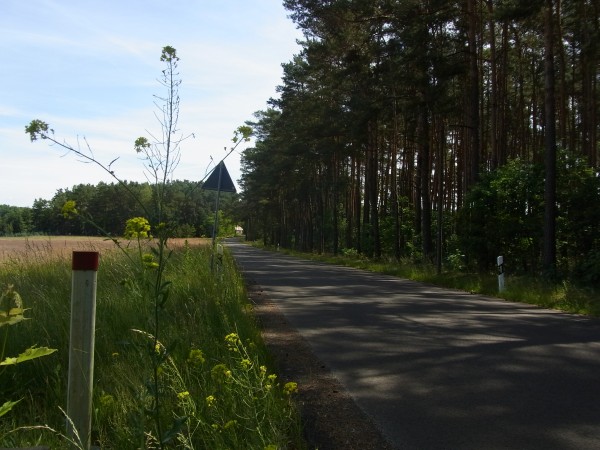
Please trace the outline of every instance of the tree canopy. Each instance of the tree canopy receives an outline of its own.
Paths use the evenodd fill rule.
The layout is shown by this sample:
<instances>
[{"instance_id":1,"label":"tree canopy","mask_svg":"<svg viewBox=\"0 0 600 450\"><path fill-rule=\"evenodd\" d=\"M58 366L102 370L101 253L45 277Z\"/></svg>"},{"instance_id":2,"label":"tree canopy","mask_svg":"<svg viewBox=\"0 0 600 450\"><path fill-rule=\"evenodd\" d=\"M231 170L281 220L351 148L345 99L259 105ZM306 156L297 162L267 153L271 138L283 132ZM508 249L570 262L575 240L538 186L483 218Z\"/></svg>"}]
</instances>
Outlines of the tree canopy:
<instances>
[{"instance_id":1,"label":"tree canopy","mask_svg":"<svg viewBox=\"0 0 600 450\"><path fill-rule=\"evenodd\" d=\"M599 98L600 36L598 3L590 0L460 0L374 0L284 0L285 7L304 34L301 51L285 65L279 96L247 123L255 129L255 146L243 152L243 205L248 235L271 243L303 250L336 253L350 249L369 256L400 259L406 257L443 264L464 254L465 263L486 271L502 253L513 270L539 273L550 270L573 276L599 259L600 249L598 213Z\"/></svg>"},{"instance_id":2,"label":"tree canopy","mask_svg":"<svg viewBox=\"0 0 600 450\"><path fill-rule=\"evenodd\" d=\"M36 199L30 209L4 205L0 205L0 236L26 235L32 234L96 236L104 232L116 237L123 236L127 219L143 216L154 205L156 192L149 183L126 182L122 184L117 183L81 184L69 188L59 189L51 199ZM211 236L214 223L215 192L203 190L198 182L174 180L166 183L164 191L164 205L163 218L175 237L194 237ZM233 234L233 229L238 221L236 214L239 196L232 194L221 194L220 210L223 216L219 229L221 234ZM73 202L79 214L72 218L66 218L63 213L66 202Z\"/></svg>"}]
</instances>

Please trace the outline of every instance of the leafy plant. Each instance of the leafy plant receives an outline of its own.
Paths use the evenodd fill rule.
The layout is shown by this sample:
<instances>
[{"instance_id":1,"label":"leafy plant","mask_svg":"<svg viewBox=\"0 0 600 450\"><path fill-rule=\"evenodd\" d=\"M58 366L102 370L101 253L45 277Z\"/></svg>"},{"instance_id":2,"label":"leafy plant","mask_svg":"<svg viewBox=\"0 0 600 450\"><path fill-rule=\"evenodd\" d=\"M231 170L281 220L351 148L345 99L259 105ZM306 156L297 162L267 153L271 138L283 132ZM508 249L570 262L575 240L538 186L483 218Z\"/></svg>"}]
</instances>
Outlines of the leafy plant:
<instances>
[{"instance_id":1,"label":"leafy plant","mask_svg":"<svg viewBox=\"0 0 600 450\"><path fill-rule=\"evenodd\" d=\"M107 164L98 161L89 147L87 152L54 138L54 130L45 122L38 119L34 120L25 128L32 141L40 139L48 140L81 158L98 166L111 175L140 205L146 213L146 217L136 217L128 220L125 229L125 238L134 240L137 244L136 257L132 257L116 238L110 237L129 257L135 268L135 277L128 279L128 285L145 298L153 305L150 335L153 341L148 353L151 361L151 379L146 386L153 399L151 406L145 409L150 416L154 425L154 432L149 434L148 439L155 441L162 448L172 440L172 432L165 432L164 416L161 410L161 395L164 389L161 385L160 373L162 365L169 356L170 348L160 346L161 314L169 297L171 284L164 276L170 253L167 248L169 233L168 226L164 221L165 188L180 160L180 144L186 137L177 136L180 100L178 92L181 82L178 71L178 57L175 48L166 45L162 50L160 60L166 64L160 82L165 91L164 96L155 96L160 113L156 115L162 130L162 138L151 134L151 138L139 137L134 141L134 149L143 159L147 176L154 181L154 207L151 211L147 209L141 199L137 197L126 182L120 179L113 169L113 165L118 158ZM96 226L92 216L80 214L73 200L68 200L61 210L66 218L77 216ZM155 239L151 240L151 228L154 232ZM145 248L150 248L150 252L145 252Z\"/></svg>"},{"instance_id":2,"label":"leafy plant","mask_svg":"<svg viewBox=\"0 0 600 450\"><path fill-rule=\"evenodd\" d=\"M276 373L260 335L242 277L229 253L225 252L219 277L210 268L211 247L206 245L193 241L186 245L170 240L171 255L163 277L171 282L168 302L161 314L159 350L167 354L159 369L161 411L164 437L176 426L181 427L166 447L197 449L256 448L303 449L302 429L293 400L294 385L286 386L287 379L277 376L267 394L262 387ZM151 380L149 353L154 342L150 327L152 306L141 288L139 264L132 264L130 257L139 257L135 239L127 252L104 250L98 272L98 294L95 353L92 443L102 448L126 449L158 448L151 415L146 414L145 409L151 410L153 399L148 385ZM64 372L67 363L65 351L55 356L17 367L18 386L8 376L0 378L0 392L5 392L9 398L24 398L13 413L0 422L0 448L31 447L43 445L53 448L66 448L65 436L50 430L64 430L65 417L56 406L64 401ZM13 354L18 342L26 342L39 329L45 345L66 349L68 342L68 307L70 262L56 254L56 250L47 245L33 248L26 254L16 254L0 265L0 279L13 279L23 298L30 298L32 319L13 328L8 353ZM231 382L223 383L212 375L213 367L221 365L232 371ZM151 253L142 238L142 256ZM243 345L236 353L229 342ZM212 395L215 400L210 409L206 398ZM32 420L47 427L29 427ZM147 268L146 276L155 275L155 269ZM235 447L232 442L244 443ZM187 418L182 424L176 420Z\"/></svg>"},{"instance_id":3,"label":"leafy plant","mask_svg":"<svg viewBox=\"0 0 600 450\"><path fill-rule=\"evenodd\" d=\"M193 307L175 295L197 275L198 264L192 265L193 275L183 270L190 252L184 251L184 257L175 256L168 243L176 227L170 225L165 207L165 189L180 159L179 146L184 137L176 138L179 107L177 63L179 59L174 48L168 46L163 48L161 59L166 65L161 83L166 90L165 96L155 96L162 104L157 117L162 129L162 136L141 137L135 140L134 147L143 160L147 177L153 180L153 209L143 208L144 214L127 220L124 233L127 243L110 236L129 263L117 272L122 281L121 285L129 301L150 312L150 316L139 325L125 324L126 329L135 336L123 336L116 342L129 342L128 352L140 348L144 349L146 363L138 368L145 373L142 387L134 387L136 403L126 408L129 413L125 421L128 425L135 423L134 432L121 425L116 427L129 448L163 448L174 445L176 441L191 449L202 438L199 428L204 416L186 411L181 403L189 397L185 393L202 391L189 380L204 384L206 372L190 373L187 367L183 377L178 348L187 344L178 336L183 328L207 326L209 333L215 326L210 318L220 323L217 328L238 326L239 319L232 321L240 312L229 311L219 312L223 305L223 277L213 277L194 289L204 292L202 303ZM112 167L115 160L108 164L99 163L90 152L84 153L55 138L53 130L44 121L34 120L26 129L32 141L45 139L108 171L130 195L135 196L130 185L119 179ZM231 407L231 420L214 429L211 423L210 427L217 437L225 432L238 436L232 442L245 442L244 435L252 433L245 428L236 430L236 417L244 411ZM183 308L184 312L199 309L204 313L194 313L194 321L178 328L179 334L174 334L172 321L182 315L165 309L173 297L178 298L175 309ZM103 391L95 408L98 417L109 417L119 414L114 406L116 396ZM67 199L61 212L67 218L76 217L89 224L95 224L92 216L86 210L80 211L74 201ZM253 406L255 400L249 392L241 392L249 386L245 383L241 389L231 394L229 403ZM280 428L269 422L282 419L263 415L262 420L251 425L261 435ZM239 143L248 141L251 131L248 127L238 127L234 136L235 149ZM286 440L285 436L272 436L259 441L266 446ZM217 446L209 445L201 448L225 448L230 445L216 439ZM178 286L172 279L180 273L188 273ZM215 297L214 309L201 306L211 297ZM273 404L281 394L274 391L268 398ZM288 396L296 387L290 384L284 389ZM121 389L130 388L131 380L124 380ZM197 348L193 359L201 361ZM184 298L197 304L198 298ZM257 358L252 367L261 366ZM141 207L145 203L138 199ZM133 380L139 380L137 373Z\"/></svg>"},{"instance_id":4,"label":"leafy plant","mask_svg":"<svg viewBox=\"0 0 600 450\"><path fill-rule=\"evenodd\" d=\"M24 314L26 310L23 306L23 302L19 293L14 290L14 286L8 285L0 295L0 327L5 327L3 336L2 347L0 353L0 376L4 371L7 366L11 366L51 354L57 350L44 347L33 346L28 348L22 353L15 357L5 357L5 351L8 338L9 326L14 325L26 320ZM19 401L6 401L0 408L0 417L9 412Z\"/></svg>"}]
</instances>

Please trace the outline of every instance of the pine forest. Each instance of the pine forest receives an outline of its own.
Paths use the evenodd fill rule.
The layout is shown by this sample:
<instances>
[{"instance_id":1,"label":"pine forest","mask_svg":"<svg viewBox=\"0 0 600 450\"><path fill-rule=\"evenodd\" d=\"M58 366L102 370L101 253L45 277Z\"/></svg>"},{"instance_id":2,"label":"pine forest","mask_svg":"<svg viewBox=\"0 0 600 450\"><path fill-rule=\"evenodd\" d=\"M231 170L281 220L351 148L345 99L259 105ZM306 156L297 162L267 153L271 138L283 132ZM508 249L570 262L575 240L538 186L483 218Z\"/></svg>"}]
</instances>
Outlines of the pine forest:
<instances>
[{"instance_id":1,"label":"pine forest","mask_svg":"<svg viewBox=\"0 0 600 450\"><path fill-rule=\"evenodd\" d=\"M600 3L596 0L284 0L284 5L303 34L300 51L286 64L277 96L247 124L253 126L256 144L244 152L242 163L243 215L248 238L302 251L339 253L354 252L368 257L398 260L406 258L443 267L487 271L495 269L497 255L502 255L511 272L575 279L591 283L600 282L600 196L599 159Z\"/></svg>"}]
</instances>

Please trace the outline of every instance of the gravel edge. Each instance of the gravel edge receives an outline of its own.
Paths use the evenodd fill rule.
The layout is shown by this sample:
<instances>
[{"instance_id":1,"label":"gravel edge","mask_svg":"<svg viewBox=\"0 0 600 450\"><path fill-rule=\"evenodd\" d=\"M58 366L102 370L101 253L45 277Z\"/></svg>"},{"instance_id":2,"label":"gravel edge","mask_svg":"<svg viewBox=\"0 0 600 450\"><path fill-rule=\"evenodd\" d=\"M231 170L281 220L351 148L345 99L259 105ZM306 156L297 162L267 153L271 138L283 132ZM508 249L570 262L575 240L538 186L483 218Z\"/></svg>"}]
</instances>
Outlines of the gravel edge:
<instances>
[{"instance_id":1,"label":"gravel edge","mask_svg":"<svg viewBox=\"0 0 600 450\"><path fill-rule=\"evenodd\" d=\"M293 381L298 383L298 392L295 397L300 413L305 436L309 449L328 450L392 450L393 446L386 440L382 433L373 422L358 406L347 391L322 361L317 358L309 345L296 329L289 323L277 305L264 293L260 287L246 279L247 293L262 332L263 339L273 358L280 376L284 382Z\"/></svg>"}]
</instances>

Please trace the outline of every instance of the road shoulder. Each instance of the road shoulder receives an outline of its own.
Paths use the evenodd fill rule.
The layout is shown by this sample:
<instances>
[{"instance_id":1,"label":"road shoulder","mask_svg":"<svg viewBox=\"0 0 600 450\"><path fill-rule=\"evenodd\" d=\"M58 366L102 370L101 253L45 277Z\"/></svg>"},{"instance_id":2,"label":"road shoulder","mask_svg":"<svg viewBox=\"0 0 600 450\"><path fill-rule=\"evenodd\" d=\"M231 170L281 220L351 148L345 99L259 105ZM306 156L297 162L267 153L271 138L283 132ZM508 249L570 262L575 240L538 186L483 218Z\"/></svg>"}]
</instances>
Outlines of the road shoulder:
<instances>
[{"instance_id":1,"label":"road shoulder","mask_svg":"<svg viewBox=\"0 0 600 450\"><path fill-rule=\"evenodd\" d=\"M356 404L347 391L324 364L316 357L307 343L293 326L289 323L276 304L257 285L247 281L247 291L261 329L263 338L273 358L283 382L292 381L297 382L299 387L296 402L300 411L306 439L310 449L329 450L389 450L393 448L372 421Z\"/></svg>"}]
</instances>

